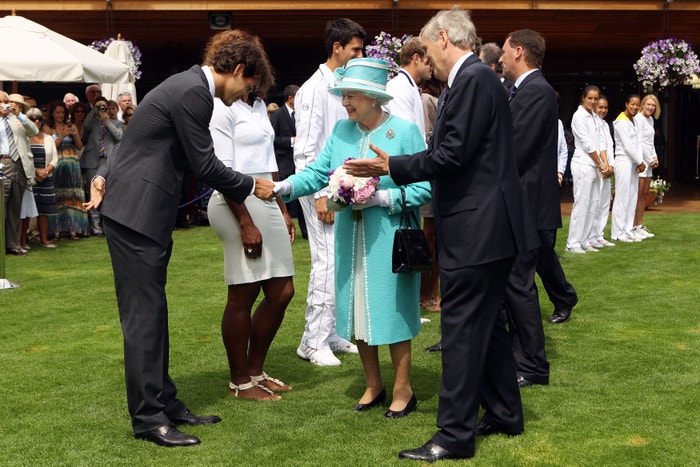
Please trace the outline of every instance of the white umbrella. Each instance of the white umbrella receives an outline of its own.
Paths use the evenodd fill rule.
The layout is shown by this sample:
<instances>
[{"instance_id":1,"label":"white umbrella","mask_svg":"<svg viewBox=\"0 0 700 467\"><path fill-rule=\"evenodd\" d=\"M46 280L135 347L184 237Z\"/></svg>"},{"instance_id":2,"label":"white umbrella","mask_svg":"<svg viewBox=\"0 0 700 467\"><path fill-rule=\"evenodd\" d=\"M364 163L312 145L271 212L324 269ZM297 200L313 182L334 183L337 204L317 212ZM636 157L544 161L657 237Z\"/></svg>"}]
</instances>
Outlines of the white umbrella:
<instances>
[{"instance_id":1,"label":"white umbrella","mask_svg":"<svg viewBox=\"0 0 700 467\"><path fill-rule=\"evenodd\" d=\"M0 81L88 82L100 82L125 83L134 80L130 68L125 64L104 55L78 42L57 33L41 25L20 16L7 16L0 19Z\"/></svg>"},{"instance_id":2,"label":"white umbrella","mask_svg":"<svg viewBox=\"0 0 700 467\"><path fill-rule=\"evenodd\" d=\"M104 52L105 55L125 64L133 71L135 64L131 51L125 41L118 36L117 40L112 41L107 47ZM101 84L102 95L111 100L118 101L118 97L121 92L129 92L131 96L133 105L137 105L137 99L134 79L127 83L117 83L113 82Z\"/></svg>"}]
</instances>

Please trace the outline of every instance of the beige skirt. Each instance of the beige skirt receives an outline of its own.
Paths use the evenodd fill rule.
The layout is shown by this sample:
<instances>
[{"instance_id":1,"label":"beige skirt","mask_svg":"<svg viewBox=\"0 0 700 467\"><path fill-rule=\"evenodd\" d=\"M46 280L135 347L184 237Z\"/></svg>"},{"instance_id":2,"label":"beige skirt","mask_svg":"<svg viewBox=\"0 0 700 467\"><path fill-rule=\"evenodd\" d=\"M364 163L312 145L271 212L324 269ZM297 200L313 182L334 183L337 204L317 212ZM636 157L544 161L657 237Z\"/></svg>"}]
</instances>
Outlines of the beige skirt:
<instances>
[{"instance_id":1,"label":"beige skirt","mask_svg":"<svg viewBox=\"0 0 700 467\"><path fill-rule=\"evenodd\" d=\"M224 278L227 285L232 285L257 282L276 277L289 277L294 275L293 257L288 232L282 214L276 201L270 202L265 202L253 196L249 196L245 201L245 205L262 236L262 255L255 259L250 259L245 256L241 235L240 225L221 194L215 190L210 199L208 207L208 215L210 224L222 243L224 252Z\"/></svg>"}]
</instances>

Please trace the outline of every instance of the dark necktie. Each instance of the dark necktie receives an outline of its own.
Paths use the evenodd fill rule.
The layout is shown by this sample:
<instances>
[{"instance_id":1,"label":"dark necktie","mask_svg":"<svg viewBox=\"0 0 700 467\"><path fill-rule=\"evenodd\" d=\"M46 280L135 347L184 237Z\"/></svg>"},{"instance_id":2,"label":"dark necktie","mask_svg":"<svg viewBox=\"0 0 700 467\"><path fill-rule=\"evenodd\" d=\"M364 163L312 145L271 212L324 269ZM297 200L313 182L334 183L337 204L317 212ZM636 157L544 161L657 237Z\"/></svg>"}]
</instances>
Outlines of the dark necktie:
<instances>
[{"instance_id":1,"label":"dark necktie","mask_svg":"<svg viewBox=\"0 0 700 467\"><path fill-rule=\"evenodd\" d=\"M294 131L294 133L296 133L295 126L295 112L294 109L291 113L292 125L292 127Z\"/></svg>"},{"instance_id":2,"label":"dark necktie","mask_svg":"<svg viewBox=\"0 0 700 467\"><path fill-rule=\"evenodd\" d=\"M100 135L98 153L100 158L105 158L107 157L106 152L106 148L104 139L107 130L104 121L100 120Z\"/></svg>"},{"instance_id":3,"label":"dark necktie","mask_svg":"<svg viewBox=\"0 0 700 467\"><path fill-rule=\"evenodd\" d=\"M517 88L514 84L510 89L509 92L509 101L511 101L515 96L517 92Z\"/></svg>"},{"instance_id":4,"label":"dark necktie","mask_svg":"<svg viewBox=\"0 0 700 467\"><path fill-rule=\"evenodd\" d=\"M442 112L445 102L446 101L449 94L449 90L450 90L449 86L446 86L439 97L438 102L438 110L436 118L439 117Z\"/></svg>"}]
</instances>

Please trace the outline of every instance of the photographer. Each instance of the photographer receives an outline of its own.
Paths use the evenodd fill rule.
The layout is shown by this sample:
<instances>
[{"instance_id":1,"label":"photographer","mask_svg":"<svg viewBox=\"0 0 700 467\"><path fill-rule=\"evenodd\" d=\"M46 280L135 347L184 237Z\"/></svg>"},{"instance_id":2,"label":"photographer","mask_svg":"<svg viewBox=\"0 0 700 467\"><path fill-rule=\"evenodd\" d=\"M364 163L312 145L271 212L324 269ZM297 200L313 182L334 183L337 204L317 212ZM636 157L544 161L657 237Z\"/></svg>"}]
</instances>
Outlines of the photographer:
<instances>
[{"instance_id":1,"label":"photographer","mask_svg":"<svg viewBox=\"0 0 700 467\"><path fill-rule=\"evenodd\" d=\"M84 149L80 161L82 171L84 187L88 187L90 182L95 175L99 167L103 165L114 147L122 139L123 129L116 120L111 120L108 113L108 100L100 95L95 101L95 105L86 117L83 128L85 133L83 137ZM90 210L90 225L93 236L103 237L103 233L100 224L100 215L98 211ZM90 198L89 188L85 188L85 197L88 202Z\"/></svg>"}]
</instances>

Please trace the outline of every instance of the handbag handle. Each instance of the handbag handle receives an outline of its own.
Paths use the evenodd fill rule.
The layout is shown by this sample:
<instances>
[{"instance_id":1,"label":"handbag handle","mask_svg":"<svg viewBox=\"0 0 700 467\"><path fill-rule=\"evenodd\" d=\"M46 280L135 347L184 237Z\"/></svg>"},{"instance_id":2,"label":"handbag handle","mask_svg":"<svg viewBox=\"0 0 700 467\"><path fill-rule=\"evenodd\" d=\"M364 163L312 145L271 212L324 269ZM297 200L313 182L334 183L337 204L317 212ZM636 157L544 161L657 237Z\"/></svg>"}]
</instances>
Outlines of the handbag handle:
<instances>
[{"instance_id":1,"label":"handbag handle","mask_svg":"<svg viewBox=\"0 0 700 467\"><path fill-rule=\"evenodd\" d=\"M402 200L402 206L400 224L399 228L404 228L404 224L406 229L412 229L410 220L411 221L412 219L418 229L421 227L416 216L413 211L409 212L406 205L406 197L404 188L400 188Z\"/></svg>"}]
</instances>

